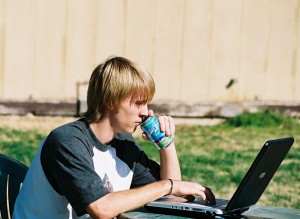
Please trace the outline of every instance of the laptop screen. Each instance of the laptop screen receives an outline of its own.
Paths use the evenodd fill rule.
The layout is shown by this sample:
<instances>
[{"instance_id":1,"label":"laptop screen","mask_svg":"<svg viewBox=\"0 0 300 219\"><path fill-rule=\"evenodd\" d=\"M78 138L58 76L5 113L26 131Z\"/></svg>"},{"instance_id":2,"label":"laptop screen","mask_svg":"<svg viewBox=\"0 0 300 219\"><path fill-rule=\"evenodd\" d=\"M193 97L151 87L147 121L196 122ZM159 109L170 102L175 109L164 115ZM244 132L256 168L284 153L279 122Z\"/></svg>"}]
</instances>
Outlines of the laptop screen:
<instances>
[{"instance_id":1,"label":"laptop screen","mask_svg":"<svg viewBox=\"0 0 300 219\"><path fill-rule=\"evenodd\" d=\"M225 210L231 212L236 210L245 208L256 204L274 175L281 163L291 147L294 141L293 137L280 139L270 140L265 143L240 184L227 206Z\"/></svg>"}]
</instances>

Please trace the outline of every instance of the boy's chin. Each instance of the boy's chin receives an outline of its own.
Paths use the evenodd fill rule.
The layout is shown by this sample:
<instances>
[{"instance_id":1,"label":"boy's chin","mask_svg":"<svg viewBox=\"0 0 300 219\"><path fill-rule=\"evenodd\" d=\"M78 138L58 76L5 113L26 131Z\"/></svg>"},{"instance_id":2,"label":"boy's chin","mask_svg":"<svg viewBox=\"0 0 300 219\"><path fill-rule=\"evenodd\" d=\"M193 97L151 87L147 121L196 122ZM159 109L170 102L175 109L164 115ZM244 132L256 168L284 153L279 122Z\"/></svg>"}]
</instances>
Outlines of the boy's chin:
<instances>
[{"instance_id":1,"label":"boy's chin","mask_svg":"<svg viewBox=\"0 0 300 219\"><path fill-rule=\"evenodd\" d=\"M135 132L137 128L136 126L131 133L131 134Z\"/></svg>"},{"instance_id":2,"label":"boy's chin","mask_svg":"<svg viewBox=\"0 0 300 219\"><path fill-rule=\"evenodd\" d=\"M122 133L132 134L136 131L137 127L136 127L132 129L123 130Z\"/></svg>"}]
</instances>

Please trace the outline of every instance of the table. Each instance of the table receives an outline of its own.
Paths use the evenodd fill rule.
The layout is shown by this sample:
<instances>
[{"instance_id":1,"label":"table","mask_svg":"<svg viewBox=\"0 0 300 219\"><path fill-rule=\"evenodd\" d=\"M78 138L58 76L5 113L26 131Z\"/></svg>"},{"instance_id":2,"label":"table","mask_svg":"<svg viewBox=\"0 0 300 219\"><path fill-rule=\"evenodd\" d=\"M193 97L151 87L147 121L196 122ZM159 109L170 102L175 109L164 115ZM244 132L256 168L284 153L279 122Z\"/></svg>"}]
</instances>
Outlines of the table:
<instances>
[{"instance_id":1,"label":"table","mask_svg":"<svg viewBox=\"0 0 300 219\"><path fill-rule=\"evenodd\" d=\"M300 219L300 209L292 209L275 207L267 206L255 206L257 205L250 207L250 209L239 216L229 217L223 217L218 216L214 217L216 219L226 218L252 219ZM144 219L148 218L163 219L183 219L187 217L183 217L177 216L158 214L152 213L143 208L140 208L133 211L123 213L117 218L122 219Z\"/></svg>"}]
</instances>

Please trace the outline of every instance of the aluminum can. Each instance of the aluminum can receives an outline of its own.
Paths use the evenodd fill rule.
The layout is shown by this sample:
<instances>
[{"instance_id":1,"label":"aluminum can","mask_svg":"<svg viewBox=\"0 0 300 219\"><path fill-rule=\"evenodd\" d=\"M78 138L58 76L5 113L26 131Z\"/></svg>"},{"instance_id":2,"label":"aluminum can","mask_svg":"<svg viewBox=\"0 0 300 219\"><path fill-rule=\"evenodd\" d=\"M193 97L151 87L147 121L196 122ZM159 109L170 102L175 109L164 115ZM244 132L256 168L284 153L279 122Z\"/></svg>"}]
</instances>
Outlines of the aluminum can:
<instances>
[{"instance_id":1,"label":"aluminum can","mask_svg":"<svg viewBox=\"0 0 300 219\"><path fill-rule=\"evenodd\" d=\"M173 141L173 140L172 136L166 136L164 132L161 132L160 127L159 120L154 116L150 116L152 117L148 117L142 124L141 122L141 129L146 133L149 138L155 145L159 150L167 148Z\"/></svg>"}]
</instances>

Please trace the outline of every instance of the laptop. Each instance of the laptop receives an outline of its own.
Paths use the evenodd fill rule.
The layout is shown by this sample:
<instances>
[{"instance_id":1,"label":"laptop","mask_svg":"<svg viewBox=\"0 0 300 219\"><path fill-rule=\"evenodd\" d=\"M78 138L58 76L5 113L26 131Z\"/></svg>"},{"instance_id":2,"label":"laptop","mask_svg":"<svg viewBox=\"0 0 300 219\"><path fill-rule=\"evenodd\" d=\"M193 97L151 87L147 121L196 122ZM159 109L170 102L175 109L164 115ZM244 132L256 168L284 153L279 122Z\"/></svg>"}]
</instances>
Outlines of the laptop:
<instances>
[{"instance_id":1,"label":"laptop","mask_svg":"<svg viewBox=\"0 0 300 219\"><path fill-rule=\"evenodd\" d=\"M248 210L250 206L255 205L271 180L286 155L294 142L293 136L288 138L269 140L265 143L235 192L230 200L216 199L216 205L206 205L200 197L196 197L194 201L191 202L181 197L170 196L165 196L155 201L149 203L144 206L146 210L156 213L191 217L227 215L238 215Z\"/></svg>"}]
</instances>

